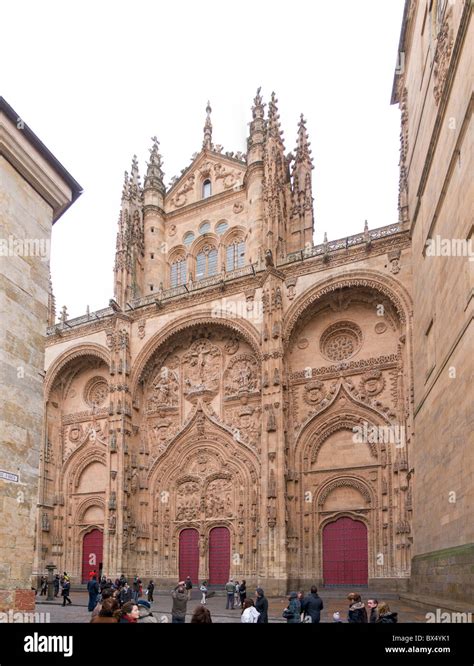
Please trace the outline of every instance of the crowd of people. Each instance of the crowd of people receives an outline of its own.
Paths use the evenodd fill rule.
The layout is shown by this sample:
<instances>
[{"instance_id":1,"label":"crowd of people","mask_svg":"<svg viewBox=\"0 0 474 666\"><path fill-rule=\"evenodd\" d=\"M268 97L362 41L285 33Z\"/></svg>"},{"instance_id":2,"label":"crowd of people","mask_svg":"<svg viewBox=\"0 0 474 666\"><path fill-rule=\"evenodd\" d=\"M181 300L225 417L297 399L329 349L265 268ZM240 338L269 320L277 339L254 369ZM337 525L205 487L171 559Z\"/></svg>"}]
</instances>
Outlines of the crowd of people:
<instances>
[{"instance_id":1,"label":"crowd of people","mask_svg":"<svg viewBox=\"0 0 474 666\"><path fill-rule=\"evenodd\" d=\"M98 576L96 570L91 570L89 574L87 589L89 595L88 610L91 614L91 622L148 623L168 622L167 616L161 614L160 618L153 614L152 608L155 586L154 581L150 579L144 591L142 581L137 574L130 585L124 574L114 580L103 576ZM240 581L229 579L224 588L226 596L226 610L241 609L240 622L245 623L268 623L268 601L261 586L255 589L255 598L247 597L247 584L245 580ZM345 619L349 623L398 623L398 613L392 612L387 602L380 602L374 598L368 598L366 607L358 592L351 592L347 598L349 605ZM307 595L302 591L289 593L288 603L282 614L287 623L319 623L324 605L315 585ZM193 584L190 576L177 584L171 592L172 602L171 623L184 623L187 613L187 607L192 598ZM211 613L207 607L208 599L215 595L215 590L210 590L207 581L202 581L198 588L201 596L200 603L193 611L191 623L212 623ZM60 591L64 606L71 604L70 592L71 588L70 578L66 571L62 575L56 574L53 580L54 597L59 597ZM46 595L48 590L48 579L43 575L40 580L40 596ZM334 622L344 622L341 611L335 611L332 616Z\"/></svg>"},{"instance_id":2,"label":"crowd of people","mask_svg":"<svg viewBox=\"0 0 474 666\"><path fill-rule=\"evenodd\" d=\"M162 615L158 618L152 611L153 596L155 585L151 579L144 593L141 579L135 575L131 586L124 575L114 581L103 576L99 581L93 571L88 583L89 601L88 609L91 613L91 623L153 623L168 622L168 616ZM245 580L240 582L230 579L225 586L226 600L226 610L241 609L240 622L245 623L269 623L268 601L262 588L257 586L254 598L247 596L247 585ZM288 599L288 603L282 614L287 623L319 623L324 605L316 586L312 586L309 593L299 592L290 592ZM367 600L368 613L359 593L353 592L347 598L349 605L346 619L347 623L394 623L398 621L397 613L392 612L387 603L372 598ZM192 598L193 583L189 576L184 580L179 582L171 592L172 603L171 616L171 623L185 623L189 603ZM216 593L209 590L207 581L203 581L199 587L201 598L199 605L193 611L191 623L212 623L211 613L207 607L207 600ZM333 612L333 622L343 622L340 611Z\"/></svg>"}]
</instances>

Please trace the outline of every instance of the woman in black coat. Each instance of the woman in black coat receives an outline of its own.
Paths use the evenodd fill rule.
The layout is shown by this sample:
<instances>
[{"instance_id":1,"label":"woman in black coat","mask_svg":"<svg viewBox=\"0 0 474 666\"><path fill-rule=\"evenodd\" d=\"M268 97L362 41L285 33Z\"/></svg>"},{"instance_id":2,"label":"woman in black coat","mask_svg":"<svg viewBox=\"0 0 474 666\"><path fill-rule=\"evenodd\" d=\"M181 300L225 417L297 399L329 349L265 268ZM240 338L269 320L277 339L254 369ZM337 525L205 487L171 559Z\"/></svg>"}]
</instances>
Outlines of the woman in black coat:
<instances>
[{"instance_id":1,"label":"woman in black coat","mask_svg":"<svg viewBox=\"0 0 474 666\"><path fill-rule=\"evenodd\" d=\"M256 610L261 614L258 619L258 623L268 623L268 601L264 595L264 590L259 587L256 590L256 595L255 606Z\"/></svg>"},{"instance_id":2,"label":"woman in black coat","mask_svg":"<svg viewBox=\"0 0 474 666\"><path fill-rule=\"evenodd\" d=\"M364 605L359 594L355 593L350 593L347 598L351 602L348 613L348 623L368 623L367 613Z\"/></svg>"},{"instance_id":3,"label":"woman in black coat","mask_svg":"<svg viewBox=\"0 0 474 666\"><path fill-rule=\"evenodd\" d=\"M243 604L246 598L246 581L244 580L240 583L239 592L241 606L243 609Z\"/></svg>"},{"instance_id":4,"label":"woman in black coat","mask_svg":"<svg viewBox=\"0 0 474 666\"><path fill-rule=\"evenodd\" d=\"M378 617L375 623L398 623L398 614L395 612L391 612L388 603L381 603L378 608Z\"/></svg>"}]
</instances>

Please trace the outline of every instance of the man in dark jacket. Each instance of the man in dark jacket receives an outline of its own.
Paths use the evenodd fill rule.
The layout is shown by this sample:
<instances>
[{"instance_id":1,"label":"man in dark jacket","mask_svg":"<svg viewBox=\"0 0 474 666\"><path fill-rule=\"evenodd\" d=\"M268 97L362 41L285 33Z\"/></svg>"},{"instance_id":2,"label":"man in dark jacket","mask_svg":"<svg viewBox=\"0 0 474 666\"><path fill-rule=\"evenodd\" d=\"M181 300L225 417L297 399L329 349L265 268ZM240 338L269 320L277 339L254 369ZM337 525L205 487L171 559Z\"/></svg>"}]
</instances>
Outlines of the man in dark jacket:
<instances>
[{"instance_id":1,"label":"man in dark jacket","mask_svg":"<svg viewBox=\"0 0 474 666\"><path fill-rule=\"evenodd\" d=\"M121 589L119 596L119 600L120 606L122 606L126 603L132 600L132 591L128 584L129 583L125 583L123 587Z\"/></svg>"},{"instance_id":2,"label":"man in dark jacket","mask_svg":"<svg viewBox=\"0 0 474 666\"><path fill-rule=\"evenodd\" d=\"M148 602L152 602L155 600L153 599L154 585L153 580L150 580L148 585L147 592Z\"/></svg>"},{"instance_id":3,"label":"man in dark jacket","mask_svg":"<svg viewBox=\"0 0 474 666\"><path fill-rule=\"evenodd\" d=\"M59 574L56 574L53 582L54 588L54 597L58 597L59 596L60 582L60 578Z\"/></svg>"},{"instance_id":4,"label":"man in dark jacket","mask_svg":"<svg viewBox=\"0 0 474 666\"><path fill-rule=\"evenodd\" d=\"M317 587L312 585L311 589L310 594L305 597L302 603L302 609L301 609L304 613L304 617L310 617L312 623L320 623L320 611L324 608L322 600L317 593Z\"/></svg>"},{"instance_id":5,"label":"man in dark jacket","mask_svg":"<svg viewBox=\"0 0 474 666\"><path fill-rule=\"evenodd\" d=\"M367 604L367 605L370 610L369 624L370 623L374 623L377 621L378 615L378 600L376 599L368 599Z\"/></svg>"},{"instance_id":6,"label":"man in dark jacket","mask_svg":"<svg viewBox=\"0 0 474 666\"><path fill-rule=\"evenodd\" d=\"M187 594L184 581L181 581L174 589L172 593L173 604L172 607L172 623L185 623L185 618L186 614L188 597Z\"/></svg>"},{"instance_id":7,"label":"man in dark jacket","mask_svg":"<svg viewBox=\"0 0 474 666\"><path fill-rule=\"evenodd\" d=\"M187 595L187 599L190 600L191 600L192 590L193 584L192 586L192 581L190 576L187 576L186 580L185 581L185 587Z\"/></svg>"},{"instance_id":8,"label":"man in dark jacket","mask_svg":"<svg viewBox=\"0 0 474 666\"><path fill-rule=\"evenodd\" d=\"M255 608L260 614L257 621L259 623L268 623L268 601L264 595L264 590L259 587L256 589L256 593Z\"/></svg>"},{"instance_id":9,"label":"man in dark jacket","mask_svg":"<svg viewBox=\"0 0 474 666\"><path fill-rule=\"evenodd\" d=\"M91 612L93 611L97 604L97 598L99 594L99 585L97 581L96 576L92 576L94 577L89 581L87 585L87 589L89 596L88 611Z\"/></svg>"},{"instance_id":10,"label":"man in dark jacket","mask_svg":"<svg viewBox=\"0 0 474 666\"><path fill-rule=\"evenodd\" d=\"M63 598L63 602L62 607L66 606L66 600L68 604L72 603L69 594L70 596L70 582L68 577L65 577L62 584L62 590L61 594Z\"/></svg>"}]
</instances>

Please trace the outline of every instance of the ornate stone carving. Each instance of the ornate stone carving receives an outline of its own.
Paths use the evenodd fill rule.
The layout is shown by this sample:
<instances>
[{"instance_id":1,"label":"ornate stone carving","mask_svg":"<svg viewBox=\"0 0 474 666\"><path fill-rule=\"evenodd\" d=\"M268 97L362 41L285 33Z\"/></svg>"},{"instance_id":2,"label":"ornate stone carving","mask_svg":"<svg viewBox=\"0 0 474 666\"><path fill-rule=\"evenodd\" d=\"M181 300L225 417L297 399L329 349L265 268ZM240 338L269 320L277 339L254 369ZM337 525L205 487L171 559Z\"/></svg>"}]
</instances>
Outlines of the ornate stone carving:
<instances>
[{"instance_id":1,"label":"ornate stone carving","mask_svg":"<svg viewBox=\"0 0 474 666\"><path fill-rule=\"evenodd\" d=\"M145 332L146 320L141 320L138 324L138 330L137 334L139 338L139 339L143 339L145 336Z\"/></svg>"},{"instance_id":2,"label":"ornate stone carving","mask_svg":"<svg viewBox=\"0 0 474 666\"><path fill-rule=\"evenodd\" d=\"M241 213L244 209L244 207L242 203L240 202L236 202L235 204L234 202L233 211L236 215L237 214Z\"/></svg>"},{"instance_id":3,"label":"ornate stone carving","mask_svg":"<svg viewBox=\"0 0 474 666\"><path fill-rule=\"evenodd\" d=\"M232 489L232 484L230 480L221 478L210 482L207 487L205 495L205 515L207 519L214 518L229 518L233 516Z\"/></svg>"},{"instance_id":4,"label":"ornate stone carving","mask_svg":"<svg viewBox=\"0 0 474 666\"><path fill-rule=\"evenodd\" d=\"M83 394L84 400L90 407L102 407L109 396L109 387L105 377L97 376L90 379L85 386Z\"/></svg>"},{"instance_id":5,"label":"ornate stone carving","mask_svg":"<svg viewBox=\"0 0 474 666\"><path fill-rule=\"evenodd\" d=\"M383 322L379 322L375 325L374 329L377 334L383 334L387 329L387 324Z\"/></svg>"},{"instance_id":6,"label":"ornate stone carving","mask_svg":"<svg viewBox=\"0 0 474 666\"><path fill-rule=\"evenodd\" d=\"M187 521L194 520L197 518L199 506L200 490L198 483L194 482L185 482L178 487L177 492L176 517L176 521Z\"/></svg>"},{"instance_id":7,"label":"ornate stone carving","mask_svg":"<svg viewBox=\"0 0 474 666\"><path fill-rule=\"evenodd\" d=\"M224 374L224 388L226 397L255 393L259 391L259 364L256 358L250 354L239 354L230 361Z\"/></svg>"},{"instance_id":8,"label":"ornate stone carving","mask_svg":"<svg viewBox=\"0 0 474 666\"><path fill-rule=\"evenodd\" d=\"M320 348L323 355L330 360L337 361L345 360L355 355L359 350L362 344L362 333L360 327L353 322L347 321L341 321L333 324L326 329L323 333L320 340Z\"/></svg>"},{"instance_id":9,"label":"ornate stone carving","mask_svg":"<svg viewBox=\"0 0 474 666\"><path fill-rule=\"evenodd\" d=\"M324 389L324 383L318 380L308 382L304 388L303 398L306 403L310 405L314 405L320 403L326 396Z\"/></svg>"},{"instance_id":10,"label":"ornate stone carving","mask_svg":"<svg viewBox=\"0 0 474 666\"><path fill-rule=\"evenodd\" d=\"M454 43L453 32L451 25L452 10L450 5L447 10L437 38L437 44L434 59L434 71L433 69L434 82L433 93L436 104L439 104L444 90L449 64Z\"/></svg>"},{"instance_id":11,"label":"ornate stone carving","mask_svg":"<svg viewBox=\"0 0 474 666\"><path fill-rule=\"evenodd\" d=\"M197 398L201 398L206 402L210 400L217 392L219 388L220 378L220 363L221 353L218 347L212 344L207 339L201 339L194 342L183 358L184 388L184 394L187 399L194 403Z\"/></svg>"},{"instance_id":12,"label":"ornate stone carving","mask_svg":"<svg viewBox=\"0 0 474 666\"><path fill-rule=\"evenodd\" d=\"M382 392L385 386L385 380L380 370L374 369L362 375L361 381L359 385L359 391L363 394L367 395L371 397L375 396Z\"/></svg>"},{"instance_id":13,"label":"ornate stone carving","mask_svg":"<svg viewBox=\"0 0 474 666\"><path fill-rule=\"evenodd\" d=\"M194 189L195 181L195 174L191 174L186 180L176 193L172 198L169 204L177 208L184 206L187 202L187 194Z\"/></svg>"},{"instance_id":14,"label":"ornate stone carving","mask_svg":"<svg viewBox=\"0 0 474 666\"><path fill-rule=\"evenodd\" d=\"M224 347L224 349L226 353L226 354L231 355L235 354L238 350L240 345L239 338L237 337L231 337L225 342Z\"/></svg>"},{"instance_id":15,"label":"ornate stone carving","mask_svg":"<svg viewBox=\"0 0 474 666\"><path fill-rule=\"evenodd\" d=\"M322 508L330 493L337 487L352 487L357 489L364 498L367 504L371 505L371 495L366 485L357 479L351 478L345 478L333 479L323 488L318 497L318 505Z\"/></svg>"},{"instance_id":16,"label":"ornate stone carving","mask_svg":"<svg viewBox=\"0 0 474 666\"><path fill-rule=\"evenodd\" d=\"M171 369L164 365L159 371L152 382L152 392L147 403L147 413L155 412L161 408L166 407L178 407L178 393L179 385L177 371Z\"/></svg>"}]
</instances>

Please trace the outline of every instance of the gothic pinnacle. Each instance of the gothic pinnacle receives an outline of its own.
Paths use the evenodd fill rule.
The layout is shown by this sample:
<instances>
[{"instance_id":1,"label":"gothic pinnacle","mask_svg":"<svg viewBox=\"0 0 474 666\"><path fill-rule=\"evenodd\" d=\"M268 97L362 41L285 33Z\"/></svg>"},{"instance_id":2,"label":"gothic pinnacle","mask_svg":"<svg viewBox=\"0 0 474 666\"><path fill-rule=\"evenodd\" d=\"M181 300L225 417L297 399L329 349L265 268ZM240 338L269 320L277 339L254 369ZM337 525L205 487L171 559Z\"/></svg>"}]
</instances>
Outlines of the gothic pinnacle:
<instances>
[{"instance_id":1,"label":"gothic pinnacle","mask_svg":"<svg viewBox=\"0 0 474 666\"><path fill-rule=\"evenodd\" d=\"M141 188L140 181L139 170L137 156L133 154L131 172L129 184L129 195L131 199L139 197Z\"/></svg>"},{"instance_id":2,"label":"gothic pinnacle","mask_svg":"<svg viewBox=\"0 0 474 666\"><path fill-rule=\"evenodd\" d=\"M279 116L277 105L278 101L275 92L272 92L271 99L269 104L268 123L268 129L269 135L281 140L282 132L280 127Z\"/></svg>"},{"instance_id":3,"label":"gothic pinnacle","mask_svg":"<svg viewBox=\"0 0 474 666\"><path fill-rule=\"evenodd\" d=\"M212 109L208 100L206 111L206 119L204 129L203 149L212 150L213 147L212 142L212 130L211 115Z\"/></svg>"},{"instance_id":4,"label":"gothic pinnacle","mask_svg":"<svg viewBox=\"0 0 474 666\"><path fill-rule=\"evenodd\" d=\"M156 187L164 190L163 178L164 174L162 168L162 158L159 149L159 142L156 136L151 139L153 143L151 150L149 148L150 156L150 160L147 164L147 171L144 182L144 187Z\"/></svg>"},{"instance_id":5,"label":"gothic pinnacle","mask_svg":"<svg viewBox=\"0 0 474 666\"><path fill-rule=\"evenodd\" d=\"M122 200L127 199L128 199L129 195L129 175L127 171L124 171L124 179L122 191Z\"/></svg>"},{"instance_id":6,"label":"gothic pinnacle","mask_svg":"<svg viewBox=\"0 0 474 666\"><path fill-rule=\"evenodd\" d=\"M254 119L259 118L263 118L264 114L264 106L262 97L260 93L261 91L261 87L258 87L256 95L254 99L254 104L252 108L252 114Z\"/></svg>"},{"instance_id":7,"label":"gothic pinnacle","mask_svg":"<svg viewBox=\"0 0 474 666\"><path fill-rule=\"evenodd\" d=\"M298 131L295 164L307 163L313 168L310 145L306 124L303 114L301 114L298 126Z\"/></svg>"}]
</instances>

